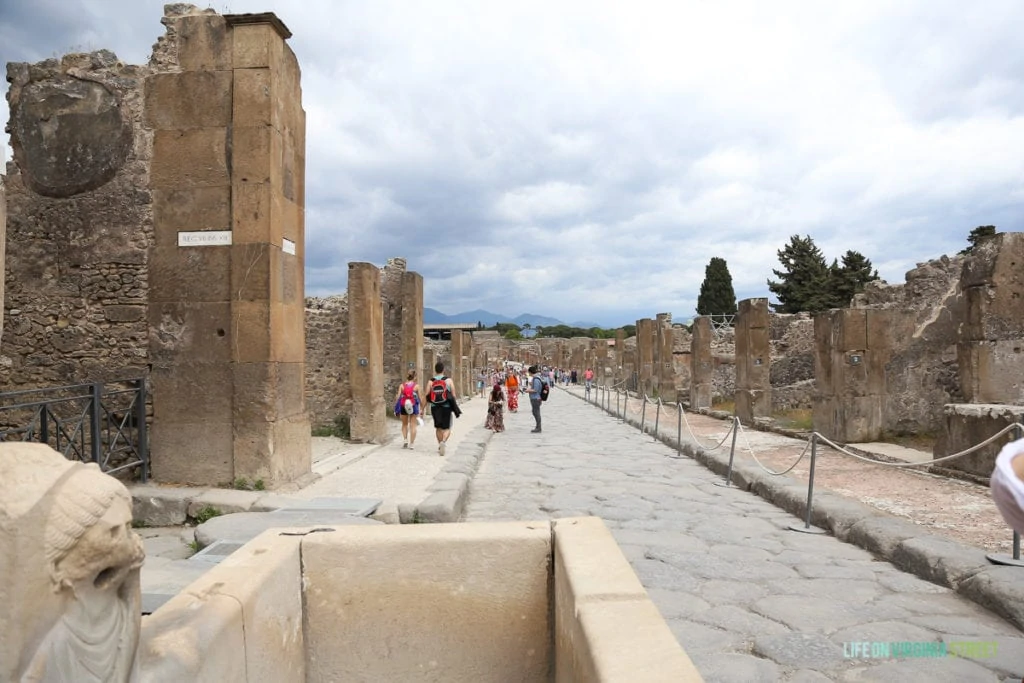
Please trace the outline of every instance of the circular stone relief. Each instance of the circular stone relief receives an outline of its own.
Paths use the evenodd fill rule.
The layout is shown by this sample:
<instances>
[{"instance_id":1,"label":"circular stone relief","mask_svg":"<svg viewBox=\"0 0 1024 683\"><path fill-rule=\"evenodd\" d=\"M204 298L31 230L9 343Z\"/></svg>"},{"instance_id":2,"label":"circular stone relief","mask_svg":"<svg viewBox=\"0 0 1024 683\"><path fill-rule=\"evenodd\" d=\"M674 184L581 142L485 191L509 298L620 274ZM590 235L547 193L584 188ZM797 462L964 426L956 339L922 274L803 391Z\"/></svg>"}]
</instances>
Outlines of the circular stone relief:
<instances>
[{"instance_id":1,"label":"circular stone relief","mask_svg":"<svg viewBox=\"0 0 1024 683\"><path fill-rule=\"evenodd\" d=\"M65 198L101 187L112 179L125 162L132 143L132 131L121 115L119 97L101 84L60 75L49 80L30 83L23 88L11 116L11 132L15 158L29 188L46 197Z\"/></svg>"}]
</instances>

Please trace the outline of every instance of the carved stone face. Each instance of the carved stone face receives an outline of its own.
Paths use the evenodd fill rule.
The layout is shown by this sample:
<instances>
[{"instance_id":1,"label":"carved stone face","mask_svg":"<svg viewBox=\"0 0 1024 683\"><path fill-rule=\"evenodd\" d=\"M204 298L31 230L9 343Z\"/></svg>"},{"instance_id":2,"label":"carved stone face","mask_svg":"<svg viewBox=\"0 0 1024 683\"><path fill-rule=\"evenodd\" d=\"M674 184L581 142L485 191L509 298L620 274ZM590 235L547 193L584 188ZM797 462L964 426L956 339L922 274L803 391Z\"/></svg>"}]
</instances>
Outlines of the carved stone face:
<instances>
[{"instance_id":1,"label":"carved stone face","mask_svg":"<svg viewBox=\"0 0 1024 683\"><path fill-rule=\"evenodd\" d=\"M69 583L79 592L90 584L93 590L115 590L120 587L128 573L141 566L144 556L142 542L131 526L132 513L130 503L118 496L97 523L88 529L73 548L56 566L57 572L65 582Z\"/></svg>"}]
</instances>

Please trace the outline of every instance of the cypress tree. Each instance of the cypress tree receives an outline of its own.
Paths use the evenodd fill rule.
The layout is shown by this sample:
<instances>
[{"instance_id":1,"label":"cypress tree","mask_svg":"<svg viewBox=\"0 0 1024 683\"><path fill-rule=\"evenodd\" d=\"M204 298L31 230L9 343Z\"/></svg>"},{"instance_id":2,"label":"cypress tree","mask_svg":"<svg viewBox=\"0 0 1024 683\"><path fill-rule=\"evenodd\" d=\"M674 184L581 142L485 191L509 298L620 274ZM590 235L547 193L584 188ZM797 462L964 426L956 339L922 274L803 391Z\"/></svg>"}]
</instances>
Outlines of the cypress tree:
<instances>
[{"instance_id":1,"label":"cypress tree","mask_svg":"<svg viewBox=\"0 0 1024 683\"><path fill-rule=\"evenodd\" d=\"M732 282L732 278L725 260L718 257L713 257L705 268L705 277L701 285L697 303L697 314L702 315L728 315L735 314L737 307L735 294Z\"/></svg>"}]
</instances>

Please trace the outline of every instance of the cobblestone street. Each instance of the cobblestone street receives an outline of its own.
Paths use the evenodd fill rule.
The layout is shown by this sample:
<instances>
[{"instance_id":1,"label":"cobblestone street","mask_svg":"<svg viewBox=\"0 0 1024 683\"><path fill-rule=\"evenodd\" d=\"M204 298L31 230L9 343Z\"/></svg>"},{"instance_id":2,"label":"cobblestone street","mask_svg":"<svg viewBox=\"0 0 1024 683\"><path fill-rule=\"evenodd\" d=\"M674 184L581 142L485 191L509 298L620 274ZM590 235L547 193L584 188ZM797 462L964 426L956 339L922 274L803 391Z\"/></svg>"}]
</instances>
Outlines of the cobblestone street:
<instances>
[{"instance_id":1,"label":"cobblestone street","mask_svg":"<svg viewBox=\"0 0 1024 683\"><path fill-rule=\"evenodd\" d=\"M786 528L801 521L751 493L712 485L722 478L649 436L561 390L543 405L543 434L530 434L533 422L528 411L506 416L506 432L493 436L472 486L465 521L541 519L593 515L603 518L678 639L707 681L1009 681L1024 677L1024 636L1015 626L952 591L903 572L859 548L826 535L805 535ZM854 655L852 644L877 642L980 642L996 644L974 657L865 658Z\"/></svg>"}]
</instances>

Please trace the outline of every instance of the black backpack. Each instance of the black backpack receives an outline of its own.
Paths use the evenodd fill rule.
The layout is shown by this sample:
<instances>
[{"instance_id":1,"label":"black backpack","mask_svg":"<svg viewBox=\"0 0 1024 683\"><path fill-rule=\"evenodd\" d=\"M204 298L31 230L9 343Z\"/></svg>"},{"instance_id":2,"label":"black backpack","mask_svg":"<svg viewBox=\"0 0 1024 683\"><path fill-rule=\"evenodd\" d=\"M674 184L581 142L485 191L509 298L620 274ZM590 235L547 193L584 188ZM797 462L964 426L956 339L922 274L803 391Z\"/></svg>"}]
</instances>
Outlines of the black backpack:
<instances>
[{"instance_id":1,"label":"black backpack","mask_svg":"<svg viewBox=\"0 0 1024 683\"><path fill-rule=\"evenodd\" d=\"M446 377L432 380L428 390L428 400L431 405L441 405L447 402L450 397Z\"/></svg>"},{"instance_id":2,"label":"black backpack","mask_svg":"<svg viewBox=\"0 0 1024 683\"><path fill-rule=\"evenodd\" d=\"M548 382L539 376L535 376L541 383L540 397L541 401L547 401L550 393L550 388Z\"/></svg>"}]
</instances>

